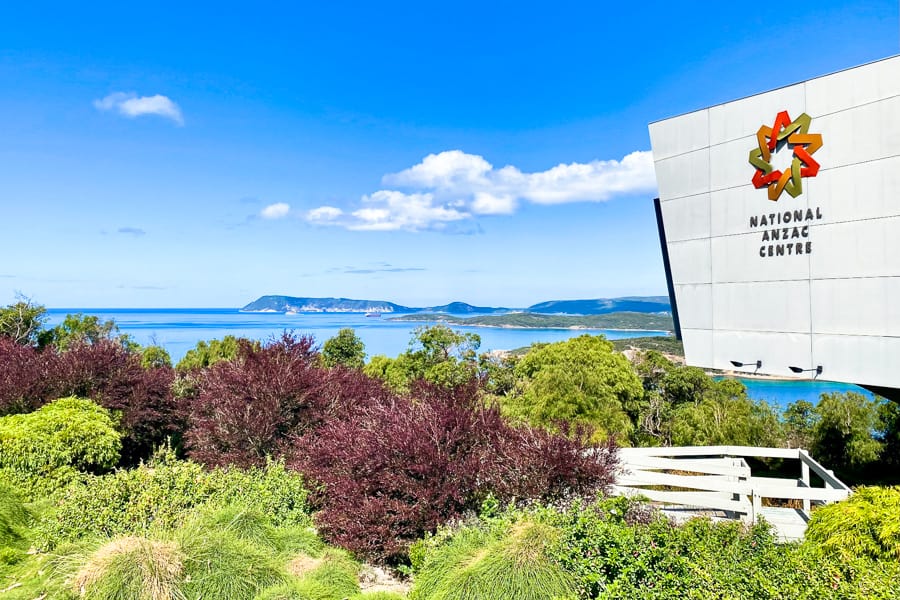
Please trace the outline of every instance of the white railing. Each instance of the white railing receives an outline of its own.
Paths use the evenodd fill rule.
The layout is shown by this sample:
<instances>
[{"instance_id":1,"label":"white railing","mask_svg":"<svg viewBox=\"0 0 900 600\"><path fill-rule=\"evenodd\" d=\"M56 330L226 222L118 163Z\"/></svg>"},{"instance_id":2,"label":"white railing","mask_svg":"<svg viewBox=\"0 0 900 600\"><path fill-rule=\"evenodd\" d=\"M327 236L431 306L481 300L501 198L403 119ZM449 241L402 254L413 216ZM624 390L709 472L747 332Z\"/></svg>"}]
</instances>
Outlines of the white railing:
<instances>
[{"instance_id":1,"label":"white railing","mask_svg":"<svg viewBox=\"0 0 900 600\"><path fill-rule=\"evenodd\" d=\"M813 505L830 503L846 498L852 492L849 488L802 449L791 449L737 446L637 448L623 448L618 451L622 465L612 492L623 495L641 495L657 503L705 511L725 511L726 516L755 522L761 513L763 498L786 500L800 500L802 504L801 516L807 521ZM797 479L787 478L754 477L746 461L747 457L794 459L800 462L800 475ZM815 473L823 482L823 487L811 487L810 472Z\"/></svg>"}]
</instances>

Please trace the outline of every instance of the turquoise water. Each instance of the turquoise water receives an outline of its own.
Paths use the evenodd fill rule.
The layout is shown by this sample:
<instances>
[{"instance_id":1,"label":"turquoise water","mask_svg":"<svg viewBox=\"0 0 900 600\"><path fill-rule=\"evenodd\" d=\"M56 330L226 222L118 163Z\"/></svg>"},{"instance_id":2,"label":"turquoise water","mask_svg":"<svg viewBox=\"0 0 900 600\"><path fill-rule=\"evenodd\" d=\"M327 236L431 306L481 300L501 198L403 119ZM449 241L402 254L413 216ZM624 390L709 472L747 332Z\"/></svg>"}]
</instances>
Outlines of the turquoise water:
<instances>
[{"instance_id":1,"label":"turquoise water","mask_svg":"<svg viewBox=\"0 0 900 600\"><path fill-rule=\"evenodd\" d=\"M738 378L747 388L748 395L753 399L762 400L783 408L788 404L801 399L816 404L821 394L828 393L842 393L850 391L860 393L869 397L874 396L871 392L853 384L820 380L786 381L744 378Z\"/></svg>"},{"instance_id":2,"label":"turquoise water","mask_svg":"<svg viewBox=\"0 0 900 600\"><path fill-rule=\"evenodd\" d=\"M165 348L176 362L200 340L207 340L231 335L263 340L279 335L286 330L313 335L319 344L338 333L339 328L352 327L365 344L368 356L382 354L393 357L407 349L413 329L424 324L413 322L396 322L389 320L392 314L373 319L362 314L342 313L302 313L294 315L279 313L242 313L235 309L50 309L48 325L52 326L62 321L68 313L81 313L115 321L122 332L133 336L138 343L145 344L155 343ZM662 331L633 331L546 329L512 329L454 326L454 329L476 333L482 338L481 351L506 350L528 346L533 342L557 342L586 333L603 334L610 339L644 336L668 335Z\"/></svg>"}]
</instances>

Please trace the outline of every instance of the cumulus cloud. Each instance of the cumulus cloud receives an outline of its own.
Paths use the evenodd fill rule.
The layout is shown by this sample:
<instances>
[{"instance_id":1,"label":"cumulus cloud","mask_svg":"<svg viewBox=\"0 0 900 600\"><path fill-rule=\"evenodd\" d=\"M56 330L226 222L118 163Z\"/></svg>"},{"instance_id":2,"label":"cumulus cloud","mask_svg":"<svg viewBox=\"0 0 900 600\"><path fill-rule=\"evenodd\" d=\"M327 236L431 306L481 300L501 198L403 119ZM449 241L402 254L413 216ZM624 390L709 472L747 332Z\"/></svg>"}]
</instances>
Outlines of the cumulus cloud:
<instances>
[{"instance_id":1,"label":"cumulus cloud","mask_svg":"<svg viewBox=\"0 0 900 600\"><path fill-rule=\"evenodd\" d=\"M139 97L134 93L116 92L94 102L95 109L105 112L112 111L129 118L134 118L146 115L157 115L171 120L180 126L184 124L183 116L180 107L173 101L164 95L143 96Z\"/></svg>"},{"instance_id":2,"label":"cumulus cloud","mask_svg":"<svg viewBox=\"0 0 900 600\"><path fill-rule=\"evenodd\" d=\"M386 175L382 181L386 188L362 197L359 208L347 211L331 206L323 206L309 211L306 216L309 222L322 225L336 225L352 230L386 231L399 230L417 231L432 230L447 230L453 222L471 220L481 215L509 215L515 213L521 203L549 205L577 202L603 202L617 196L653 191L656 185L651 152L647 151L634 152L619 160L597 160L586 163L561 164L544 171L527 173L513 166L495 167L482 156L452 150L426 156L420 163L400 172Z\"/></svg>"},{"instance_id":3,"label":"cumulus cloud","mask_svg":"<svg viewBox=\"0 0 900 600\"><path fill-rule=\"evenodd\" d=\"M290 213L290 205L286 203L280 202L268 205L261 210L260 215L262 218L272 220L284 218Z\"/></svg>"}]
</instances>

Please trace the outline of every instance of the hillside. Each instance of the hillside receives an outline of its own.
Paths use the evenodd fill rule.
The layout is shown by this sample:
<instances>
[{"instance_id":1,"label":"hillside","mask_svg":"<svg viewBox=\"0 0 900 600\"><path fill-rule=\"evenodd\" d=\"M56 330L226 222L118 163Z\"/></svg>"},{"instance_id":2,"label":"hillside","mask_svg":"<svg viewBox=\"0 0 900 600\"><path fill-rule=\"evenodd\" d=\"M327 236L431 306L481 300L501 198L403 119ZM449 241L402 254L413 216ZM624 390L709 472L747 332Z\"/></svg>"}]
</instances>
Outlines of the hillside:
<instances>
[{"instance_id":1,"label":"hillside","mask_svg":"<svg viewBox=\"0 0 900 600\"><path fill-rule=\"evenodd\" d=\"M574 300L553 300L539 303L525 309L500 307L478 306L458 301L438 306L424 307L411 307L381 300L363 300L359 299L298 297L283 295L264 295L239 310L246 312L369 312L392 313L444 313L455 315L502 313L516 310L526 313L553 315L598 315L622 312L647 313L665 313L671 310L668 298L659 296Z\"/></svg>"},{"instance_id":2,"label":"hillside","mask_svg":"<svg viewBox=\"0 0 900 600\"><path fill-rule=\"evenodd\" d=\"M632 297L580 300L557 300L544 302L530 306L526 310L531 313L583 315L594 315L621 312L635 312L646 313L667 312L672 311L668 297L662 296L654 297Z\"/></svg>"},{"instance_id":3,"label":"hillside","mask_svg":"<svg viewBox=\"0 0 900 600\"><path fill-rule=\"evenodd\" d=\"M540 328L586 329L626 329L671 331L674 327L671 316L665 315L631 312L620 312L596 315L583 315L579 316L540 314L525 312L497 315L491 315L472 317L459 317L450 315L427 313L412 314L396 317L390 320L400 321L438 322L453 325L480 327Z\"/></svg>"},{"instance_id":4,"label":"hillside","mask_svg":"<svg viewBox=\"0 0 900 600\"><path fill-rule=\"evenodd\" d=\"M285 312L289 311L304 312L351 312L355 313L376 312L384 313L409 312L415 309L380 300L359 300L343 298L316 298L275 295L266 295L244 306L240 311L251 312Z\"/></svg>"}]
</instances>

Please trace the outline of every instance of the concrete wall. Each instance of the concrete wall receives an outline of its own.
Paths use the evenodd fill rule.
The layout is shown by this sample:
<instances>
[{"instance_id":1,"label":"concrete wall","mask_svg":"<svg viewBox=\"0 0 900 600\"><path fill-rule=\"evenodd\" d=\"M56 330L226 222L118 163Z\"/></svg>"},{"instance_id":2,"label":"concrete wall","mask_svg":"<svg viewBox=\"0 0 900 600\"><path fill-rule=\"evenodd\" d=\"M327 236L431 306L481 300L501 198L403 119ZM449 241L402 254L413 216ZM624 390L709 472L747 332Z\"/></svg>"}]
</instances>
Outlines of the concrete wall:
<instances>
[{"instance_id":1,"label":"concrete wall","mask_svg":"<svg viewBox=\"0 0 900 600\"><path fill-rule=\"evenodd\" d=\"M763 361L761 372L792 377L789 364L805 368L823 365L823 379L900 388L900 57L896 57L651 124L650 131L673 279L688 364L731 370L730 360ZM772 126L777 113L786 109L793 119L805 112L812 117L809 133L822 133L823 145L813 156L822 165L816 177L803 178L803 193L795 199L785 193L776 201L768 200L766 189L756 189L750 181L756 169L747 160L761 125ZM795 210L810 209L817 215L801 242L811 242L810 254L760 257L771 242L761 240L766 227L750 227L750 217ZM782 168L791 152L787 147L772 158L776 168Z\"/></svg>"}]
</instances>

